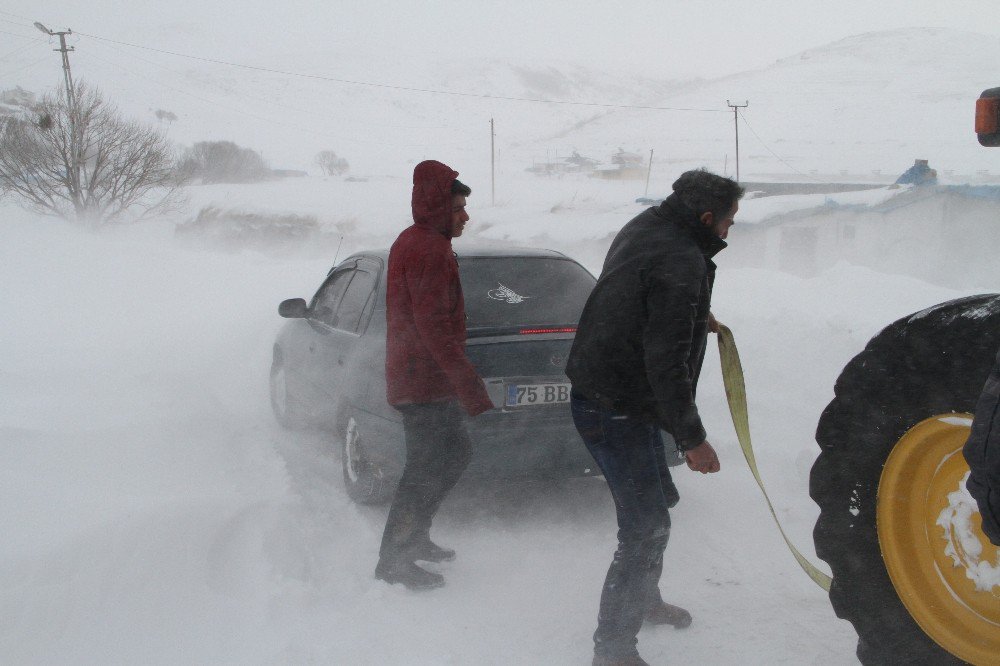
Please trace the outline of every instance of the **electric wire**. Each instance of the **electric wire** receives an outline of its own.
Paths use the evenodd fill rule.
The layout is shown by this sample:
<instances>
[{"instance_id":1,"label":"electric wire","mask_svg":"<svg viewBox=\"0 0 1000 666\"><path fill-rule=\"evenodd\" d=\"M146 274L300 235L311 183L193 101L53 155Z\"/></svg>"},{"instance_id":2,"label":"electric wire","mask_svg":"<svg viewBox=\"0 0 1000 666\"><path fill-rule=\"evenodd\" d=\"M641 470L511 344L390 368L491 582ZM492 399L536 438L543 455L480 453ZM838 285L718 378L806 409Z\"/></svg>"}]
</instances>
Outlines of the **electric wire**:
<instances>
[{"instance_id":1,"label":"electric wire","mask_svg":"<svg viewBox=\"0 0 1000 666\"><path fill-rule=\"evenodd\" d=\"M7 19L0 18L0 22L11 24L16 26L29 28L34 27L31 25L26 25L23 23L18 22Z\"/></svg>"},{"instance_id":2,"label":"electric wire","mask_svg":"<svg viewBox=\"0 0 1000 666\"><path fill-rule=\"evenodd\" d=\"M4 60L23 51L24 51L33 46L33 44L29 42L21 47L2 55L0 55L0 61Z\"/></svg>"},{"instance_id":3,"label":"electric wire","mask_svg":"<svg viewBox=\"0 0 1000 666\"><path fill-rule=\"evenodd\" d=\"M729 113L725 110L688 107L673 107L646 105L631 105L597 102L573 101L486 94L413 87L339 78L237 63L187 54L115 40L83 32L74 32L78 35L134 48L142 49L174 56L233 67L315 80L401 91L462 97L549 104L609 108L712 113Z\"/></svg>"},{"instance_id":4,"label":"electric wire","mask_svg":"<svg viewBox=\"0 0 1000 666\"><path fill-rule=\"evenodd\" d=\"M16 33L0 30L0 34L10 35L22 39L30 40L36 42L40 42L47 41L40 38L30 37Z\"/></svg>"},{"instance_id":5,"label":"electric wire","mask_svg":"<svg viewBox=\"0 0 1000 666\"><path fill-rule=\"evenodd\" d=\"M45 61L50 59L48 55L46 55L34 61L22 66L8 71L0 72L0 76L10 76L17 73L27 70Z\"/></svg>"},{"instance_id":6,"label":"electric wire","mask_svg":"<svg viewBox=\"0 0 1000 666\"><path fill-rule=\"evenodd\" d=\"M82 32L76 31L71 34L77 43L83 37L90 38L112 49L112 44L231 67L300 78L399 91L448 96L558 105L593 107L608 109L621 109L713 113L728 114L727 110L690 107L681 107L561 100L467 92L395 85L366 81L333 77L245 64L198 56L121 41ZM220 102L209 99L163 84L167 88L203 102L231 110L246 116L309 134L333 138L329 135L288 124L227 106ZM301 113L320 115L313 112L266 100L254 99ZM167 66L133 55L129 56L168 70ZM376 142L347 139L354 142L381 145ZM0 11L0 13L28 20L15 14ZM128 71L116 63L104 61L116 67ZM139 75L129 72L133 77ZM121 49L114 50L124 53Z\"/></svg>"},{"instance_id":7,"label":"electric wire","mask_svg":"<svg viewBox=\"0 0 1000 666\"><path fill-rule=\"evenodd\" d=\"M328 119L330 114L303 108L266 99L262 97L253 97L236 91L235 94L255 104L261 103L315 117ZM97 44L100 46L112 50L124 56L141 61L161 69L177 77L178 72L166 65L137 55L131 54L111 44ZM434 130L458 130L458 128L452 125L414 126L391 124L379 124L365 123L365 127L375 127L423 131ZM164 87L199 100L222 107L225 103L207 99L174 87L160 83ZM128 71L125 67L109 61L103 61L114 65L124 71ZM241 109L230 107L225 107L237 113L241 113ZM136 77L142 79L148 78L132 73Z\"/></svg>"},{"instance_id":8,"label":"electric wire","mask_svg":"<svg viewBox=\"0 0 1000 666\"><path fill-rule=\"evenodd\" d=\"M158 81L157 85L221 109L276 126L285 128L311 135L340 142L344 141L361 145L374 145L381 146L394 145L406 147L421 147L425 144L406 144L390 143L360 139L349 135L335 135L308 129L289 123L276 120L225 104L221 102L197 95ZM144 80L146 78L117 63L88 52L80 55L83 59L92 58L112 66L140 80ZM456 146L462 144L455 142Z\"/></svg>"},{"instance_id":9,"label":"electric wire","mask_svg":"<svg viewBox=\"0 0 1000 666\"><path fill-rule=\"evenodd\" d=\"M780 162L796 173L800 175L808 178L809 176L792 165L770 148L765 141L761 138L747 121L743 111L739 110L738 113L744 124L757 139L764 148L769 152Z\"/></svg>"},{"instance_id":10,"label":"electric wire","mask_svg":"<svg viewBox=\"0 0 1000 666\"><path fill-rule=\"evenodd\" d=\"M28 18L20 15L5 11L1 10L0 9L0 14L10 16L21 19L26 21L30 21L32 20Z\"/></svg>"}]
</instances>

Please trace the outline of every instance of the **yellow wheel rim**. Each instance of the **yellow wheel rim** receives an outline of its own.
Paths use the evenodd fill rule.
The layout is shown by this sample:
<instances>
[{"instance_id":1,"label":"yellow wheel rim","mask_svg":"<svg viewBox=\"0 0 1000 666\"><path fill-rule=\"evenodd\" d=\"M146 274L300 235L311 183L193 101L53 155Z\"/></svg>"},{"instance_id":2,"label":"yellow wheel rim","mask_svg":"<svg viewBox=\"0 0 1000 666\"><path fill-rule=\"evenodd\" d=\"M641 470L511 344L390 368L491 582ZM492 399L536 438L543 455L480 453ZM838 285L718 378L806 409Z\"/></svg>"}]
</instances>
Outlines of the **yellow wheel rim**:
<instances>
[{"instance_id":1,"label":"yellow wheel rim","mask_svg":"<svg viewBox=\"0 0 1000 666\"><path fill-rule=\"evenodd\" d=\"M1000 554L981 531L981 519L975 503L963 488L969 469L962 454L962 448L969 434L972 416L967 414L952 414L932 417L911 428L898 442L888 457L881 476L877 501L877 522L879 543L889 576L902 602L922 630L943 648L961 659L977 665L997 664L1000 659L1000 583Z\"/></svg>"}]
</instances>

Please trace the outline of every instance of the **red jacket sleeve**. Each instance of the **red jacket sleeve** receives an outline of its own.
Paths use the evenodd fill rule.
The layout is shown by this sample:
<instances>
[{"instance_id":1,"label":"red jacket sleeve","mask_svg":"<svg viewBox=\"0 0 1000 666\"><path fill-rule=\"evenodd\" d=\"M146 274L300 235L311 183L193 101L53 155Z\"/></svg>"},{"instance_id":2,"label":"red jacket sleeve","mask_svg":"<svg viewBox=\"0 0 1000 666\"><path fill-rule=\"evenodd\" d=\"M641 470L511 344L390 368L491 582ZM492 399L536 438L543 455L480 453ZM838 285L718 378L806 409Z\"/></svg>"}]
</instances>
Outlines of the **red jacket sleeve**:
<instances>
[{"instance_id":1,"label":"red jacket sleeve","mask_svg":"<svg viewBox=\"0 0 1000 666\"><path fill-rule=\"evenodd\" d=\"M450 256L443 253L434 252L423 254L407 274L407 285L410 293L415 326L422 342L440 368L444 371L456 393L462 406L470 416L476 416L494 407L483 382L465 353L465 336L464 323L457 324L452 308L456 307L454 290L458 287Z\"/></svg>"}]
</instances>

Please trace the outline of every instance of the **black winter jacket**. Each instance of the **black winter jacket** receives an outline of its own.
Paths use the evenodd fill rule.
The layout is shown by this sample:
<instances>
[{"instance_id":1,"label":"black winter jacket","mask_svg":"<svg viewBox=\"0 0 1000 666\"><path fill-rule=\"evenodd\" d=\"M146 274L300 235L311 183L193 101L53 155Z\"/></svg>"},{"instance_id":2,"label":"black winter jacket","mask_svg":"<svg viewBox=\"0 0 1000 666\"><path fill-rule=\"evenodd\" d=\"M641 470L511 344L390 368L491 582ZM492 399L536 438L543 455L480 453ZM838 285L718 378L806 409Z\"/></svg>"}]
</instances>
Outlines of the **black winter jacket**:
<instances>
[{"instance_id":1,"label":"black winter jacket","mask_svg":"<svg viewBox=\"0 0 1000 666\"><path fill-rule=\"evenodd\" d=\"M994 545L1000 546L1000 352L977 403L971 433L964 447L963 453L972 470L966 488L976 500L980 510L983 531Z\"/></svg>"},{"instance_id":2,"label":"black winter jacket","mask_svg":"<svg viewBox=\"0 0 1000 666\"><path fill-rule=\"evenodd\" d=\"M676 195L671 195L658 207L648 209L626 224L612 242L599 279L585 306L566 369L575 391L624 413L648 419L671 433L682 451L698 446L707 437L695 404L695 390L705 352L708 316L716 266L711 258L727 245L699 221L695 212L683 204Z\"/></svg>"}]
</instances>

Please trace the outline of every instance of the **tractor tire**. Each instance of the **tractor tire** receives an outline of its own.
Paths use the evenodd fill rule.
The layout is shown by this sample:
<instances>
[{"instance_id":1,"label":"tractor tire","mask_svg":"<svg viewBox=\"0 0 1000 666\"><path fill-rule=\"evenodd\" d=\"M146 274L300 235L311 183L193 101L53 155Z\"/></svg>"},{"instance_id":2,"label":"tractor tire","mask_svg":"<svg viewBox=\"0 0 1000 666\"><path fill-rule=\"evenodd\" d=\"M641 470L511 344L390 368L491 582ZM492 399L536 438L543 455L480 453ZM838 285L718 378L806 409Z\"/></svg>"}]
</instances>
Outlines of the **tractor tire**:
<instances>
[{"instance_id":1,"label":"tractor tire","mask_svg":"<svg viewBox=\"0 0 1000 666\"><path fill-rule=\"evenodd\" d=\"M950 590L944 576L955 576L954 585L961 588L964 572L952 575L944 527L937 527L934 518L919 517L913 542L906 544L912 526L900 527L915 512L909 507L926 501L925 514L938 516L930 500L948 502L949 493L958 490L968 469L961 454L973 410L1000 345L1000 295L983 295L951 301L899 320L882 330L845 368L835 384L835 397L821 415L816 435L821 452L810 473L810 494L821 510L813 533L817 555L828 563L834 575L829 597L837 616L852 622L859 636L857 655L862 664L956 664L982 661L982 638L968 635L967 618L941 617L933 603L921 601L922 595L963 598L945 603L966 606L964 595L977 596L976 590ZM983 619L987 640L1000 640L1000 630L995 626L1000 589L984 592L992 606ZM948 459L954 469L947 481L932 480ZM924 559L929 574L922 578L911 560ZM925 500L901 497L911 491Z\"/></svg>"}]
</instances>

